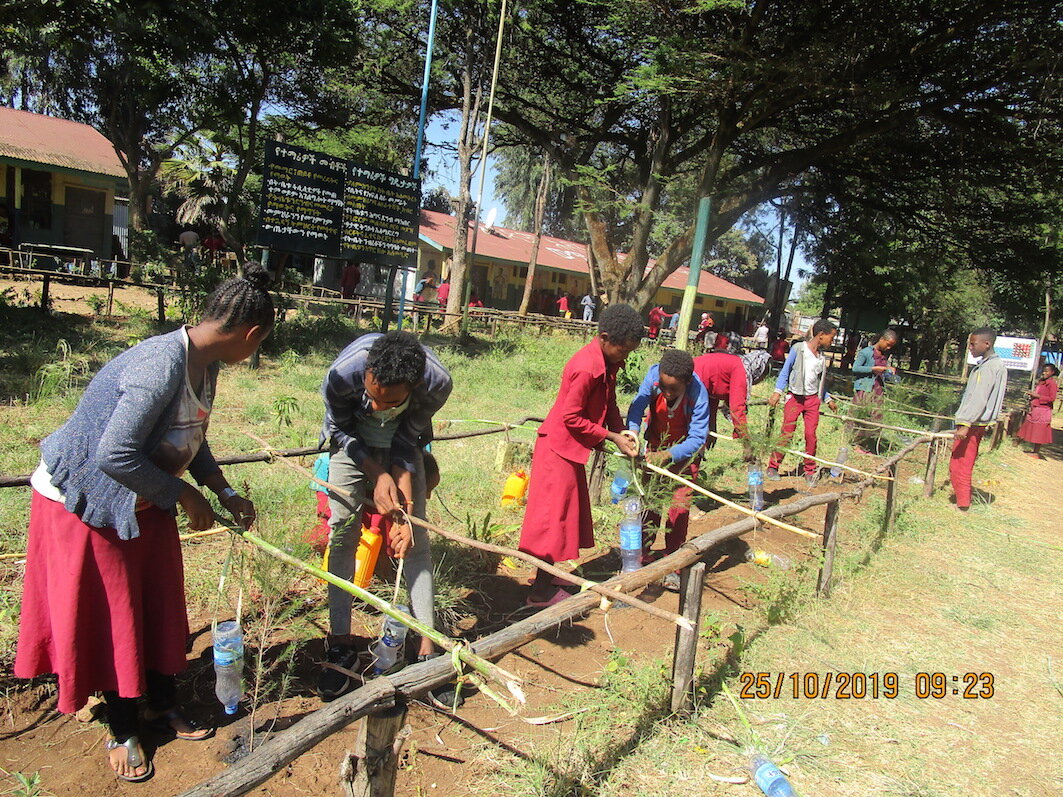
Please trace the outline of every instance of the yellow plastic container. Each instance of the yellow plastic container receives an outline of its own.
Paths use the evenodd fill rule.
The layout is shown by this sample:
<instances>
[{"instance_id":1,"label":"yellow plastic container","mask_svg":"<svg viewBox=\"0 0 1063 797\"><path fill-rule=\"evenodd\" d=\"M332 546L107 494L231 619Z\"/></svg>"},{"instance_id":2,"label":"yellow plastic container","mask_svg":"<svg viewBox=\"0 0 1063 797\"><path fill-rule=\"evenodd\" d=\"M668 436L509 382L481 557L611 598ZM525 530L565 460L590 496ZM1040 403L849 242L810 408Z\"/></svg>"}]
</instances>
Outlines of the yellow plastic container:
<instances>
[{"instance_id":1,"label":"yellow plastic container","mask_svg":"<svg viewBox=\"0 0 1063 797\"><path fill-rule=\"evenodd\" d=\"M356 553L355 568L353 583L363 589L368 587L374 574L382 544L382 536L378 527L367 528L363 526L359 543Z\"/></svg>"},{"instance_id":2,"label":"yellow plastic container","mask_svg":"<svg viewBox=\"0 0 1063 797\"><path fill-rule=\"evenodd\" d=\"M528 486L528 477L524 471L518 470L509 476L505 483L501 500L501 506L507 506L522 503Z\"/></svg>"}]
</instances>

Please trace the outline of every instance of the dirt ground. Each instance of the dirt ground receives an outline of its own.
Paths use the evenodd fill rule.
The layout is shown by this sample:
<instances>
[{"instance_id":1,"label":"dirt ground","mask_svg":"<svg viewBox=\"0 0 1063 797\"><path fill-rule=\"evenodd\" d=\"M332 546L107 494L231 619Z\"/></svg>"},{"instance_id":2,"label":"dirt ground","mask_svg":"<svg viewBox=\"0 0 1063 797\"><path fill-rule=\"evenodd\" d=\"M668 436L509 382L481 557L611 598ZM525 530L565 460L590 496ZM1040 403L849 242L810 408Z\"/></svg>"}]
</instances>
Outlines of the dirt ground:
<instances>
[{"instance_id":1,"label":"dirt ground","mask_svg":"<svg viewBox=\"0 0 1063 797\"><path fill-rule=\"evenodd\" d=\"M42 785L53 794L177 794L221 770L236 751L246 747L250 718L240 715L208 742L192 743L145 736L157 775L146 785L119 784L110 775L104 760L105 725L56 714L53 686L47 684L9 689L0 705L0 766L10 772L41 773ZM485 744L514 755L566 737L566 721L536 726L508 716L486 697L473 695L456 717L415 704L407 717L414 731L407 745L399 775L397 794L467 794L482 788L488 766L482 759ZM675 636L671 627L629 608L569 623L503 658L499 664L523 677L530 688L524 717L556 716L558 700L567 692L596 689L608 660L617 650L634 659L653 660L669 654ZM1058 490L1039 490L1032 501L1029 484L1063 484L1063 432L1056 430L1057 443L1045 461L1035 461L1015 450L1005 453L1007 468L998 483L985 484L996 500L979 521L1007 533L1008 518L1034 523L1036 538L1057 545L1063 499ZM338 794L337 773L343 754L354 747L356 724L323 741L251 793L269 795ZM722 556L712 562L705 587L703 612L733 615L751 612L750 598L739 582L763 578L762 570L739 559ZM182 688L193 695L190 713L202 722L216 721L208 647L209 625L202 617L194 624L190 669ZM320 641L300 651L294 695L255 720L260 731L275 718L278 731L321 705L312 692ZM487 633L521 615L525 573L498 575L486 593L482 624L473 633ZM814 556L813 542L779 531L760 531L755 546L798 559ZM695 517L690 534L707 532L737 517L732 511L717 510ZM1026 595L1004 592L993 594L999 611L1034 612ZM998 765L1014 771L1033 765L1037 754L1014 746ZM919 617L920 634L948 635L949 618L927 613ZM1019 730L1000 716L994 723L979 727L982 734L999 734L1001 744L1010 744ZM641 596L667 609L677 610L678 597L652 585ZM883 648L889 650L903 630L885 622L871 632L881 635ZM793 483L785 481L769 486L769 502L793 499ZM988 644L979 650L978 669L1005 669ZM799 523L810 530L822 528L822 507L801 515ZM843 504L842 527L863 510L860 504ZM905 479L922 471L918 457L900 472ZM617 563L606 560L587 566L603 575ZM946 723L928 704L928 721ZM853 794L844 789L815 791L819 794ZM730 793L752 793L749 787L731 787ZM1042 792L1017 789L1006 793L1035 794ZM895 606L879 606L885 618ZM988 711L992 706L963 707ZM942 468L939 483L948 477Z\"/></svg>"},{"instance_id":2,"label":"dirt ground","mask_svg":"<svg viewBox=\"0 0 1063 797\"><path fill-rule=\"evenodd\" d=\"M51 282L49 289L53 310L61 312L91 315L92 310L85 300L94 295L107 299L107 286L86 286ZM117 316L124 315L121 305L155 313L157 309L157 299L151 291L142 288L129 286L115 286L113 314ZM0 293L11 288L18 298L29 303L38 303L41 285L40 279L25 280L2 277L0 281Z\"/></svg>"}]
</instances>

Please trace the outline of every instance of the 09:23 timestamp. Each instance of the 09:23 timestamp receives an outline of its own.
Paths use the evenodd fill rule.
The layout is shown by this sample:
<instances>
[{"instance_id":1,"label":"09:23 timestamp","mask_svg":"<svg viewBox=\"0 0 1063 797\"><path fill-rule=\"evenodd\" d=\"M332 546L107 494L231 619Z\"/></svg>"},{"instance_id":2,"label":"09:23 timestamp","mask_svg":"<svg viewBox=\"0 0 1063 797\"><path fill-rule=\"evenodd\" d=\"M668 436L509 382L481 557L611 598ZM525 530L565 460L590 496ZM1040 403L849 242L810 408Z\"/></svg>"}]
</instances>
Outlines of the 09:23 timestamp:
<instances>
[{"instance_id":1,"label":"09:23 timestamp","mask_svg":"<svg viewBox=\"0 0 1063 797\"><path fill-rule=\"evenodd\" d=\"M785 695L797 699L895 699L901 695L901 679L896 672L873 673L828 671L824 673L792 673L744 672L740 674L741 687L739 696L743 699L777 699ZM992 673L969 672L962 675L951 675L941 672L917 672L914 679L914 696L919 699L940 699L950 696L957 696L966 699L988 699L994 696L994 677Z\"/></svg>"}]
</instances>

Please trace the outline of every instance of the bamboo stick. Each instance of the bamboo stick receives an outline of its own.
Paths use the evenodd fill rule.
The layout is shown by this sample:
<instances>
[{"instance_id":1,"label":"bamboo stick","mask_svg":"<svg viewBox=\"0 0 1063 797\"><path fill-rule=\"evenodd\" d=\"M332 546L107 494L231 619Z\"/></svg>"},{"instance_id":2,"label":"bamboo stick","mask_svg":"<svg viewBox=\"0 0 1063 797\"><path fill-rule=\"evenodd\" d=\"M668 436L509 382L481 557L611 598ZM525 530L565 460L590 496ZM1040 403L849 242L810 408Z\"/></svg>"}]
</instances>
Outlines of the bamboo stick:
<instances>
[{"instance_id":1,"label":"bamboo stick","mask_svg":"<svg viewBox=\"0 0 1063 797\"><path fill-rule=\"evenodd\" d=\"M891 477L871 473L846 465L842 463L834 462L791 448L784 448L783 451L801 456L815 461L827 466L836 467L867 477L886 480L891 480ZM741 441L715 432L709 432L710 435L719 439L739 442Z\"/></svg>"},{"instance_id":2,"label":"bamboo stick","mask_svg":"<svg viewBox=\"0 0 1063 797\"><path fill-rule=\"evenodd\" d=\"M950 438L954 437L953 432L931 433L926 430L915 429L884 424L864 419L855 418L847 416L821 411L821 415L841 420L858 424L919 435L931 435L938 438Z\"/></svg>"},{"instance_id":3,"label":"bamboo stick","mask_svg":"<svg viewBox=\"0 0 1063 797\"><path fill-rule=\"evenodd\" d=\"M438 631L422 623L411 616L396 609L386 601L352 583L299 559L276 547L254 534L216 514L216 520L232 533L241 537L272 556L345 591L428 639L457 659L486 677L505 687L512 697L522 706L527 702L519 677L475 654L463 643L456 642ZM459 669L455 660L455 669Z\"/></svg>"},{"instance_id":4,"label":"bamboo stick","mask_svg":"<svg viewBox=\"0 0 1063 797\"><path fill-rule=\"evenodd\" d=\"M596 582L580 577L521 551L478 541L456 533L448 531L421 518L409 515L410 520L444 537L468 546L489 552L522 560L576 586L602 595L615 602L621 602L664 620L674 623L682 628L688 628L690 621L678 614L655 606L623 592L606 587ZM351 496L348 491L315 477L309 470L287 459L277 461L309 478L316 483L344 496ZM245 431L248 436L268 447L265 441L253 434Z\"/></svg>"},{"instance_id":5,"label":"bamboo stick","mask_svg":"<svg viewBox=\"0 0 1063 797\"><path fill-rule=\"evenodd\" d=\"M228 527L216 527L211 529L197 532L179 535L179 540L183 541L221 534L229 531ZM27 554L25 551L20 553L12 553L0 554L0 561L11 560L21 558L25 558Z\"/></svg>"},{"instance_id":6,"label":"bamboo stick","mask_svg":"<svg viewBox=\"0 0 1063 797\"><path fill-rule=\"evenodd\" d=\"M954 419L950 416L945 416L924 411L904 410L882 404L879 408L884 412L888 412L916 417L928 417L933 419L950 420ZM832 396L837 400L849 404L853 404L853 399L843 396ZM886 396L884 400L899 403L893 398ZM905 404L901 403L901 406L912 406Z\"/></svg>"},{"instance_id":7,"label":"bamboo stick","mask_svg":"<svg viewBox=\"0 0 1063 797\"><path fill-rule=\"evenodd\" d=\"M716 494L687 479L649 462L643 462L644 466L649 469L683 484L705 495L722 504L763 522L774 525L797 534L817 540L821 540L821 535L802 529L766 515L761 512L756 512Z\"/></svg>"}]
</instances>

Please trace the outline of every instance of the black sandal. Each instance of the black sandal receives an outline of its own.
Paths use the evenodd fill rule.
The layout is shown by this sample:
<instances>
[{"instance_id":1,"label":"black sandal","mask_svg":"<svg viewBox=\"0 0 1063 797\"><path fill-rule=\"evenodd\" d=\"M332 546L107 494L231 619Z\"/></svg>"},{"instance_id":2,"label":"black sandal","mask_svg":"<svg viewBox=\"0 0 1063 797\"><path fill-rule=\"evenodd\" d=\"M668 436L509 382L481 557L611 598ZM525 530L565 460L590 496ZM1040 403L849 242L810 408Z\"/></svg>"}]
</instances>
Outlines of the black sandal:
<instances>
[{"instance_id":1,"label":"black sandal","mask_svg":"<svg viewBox=\"0 0 1063 797\"><path fill-rule=\"evenodd\" d=\"M134 769L145 765L140 753L141 747L137 736L130 736L123 742L118 742L114 739L109 739L105 745L108 752L108 763L117 779L127 782L136 783L144 782L152 777L154 773L153 761L146 761L146 772L139 776L125 776L118 773L114 768L110 758L110 752L121 747L126 749L126 765Z\"/></svg>"},{"instance_id":2,"label":"black sandal","mask_svg":"<svg viewBox=\"0 0 1063 797\"><path fill-rule=\"evenodd\" d=\"M195 742L204 741L214 736L216 728L204 729L194 721L187 718L177 709L173 708L149 719L148 724L156 730L172 733L177 739ZM180 721L192 728L191 732L178 731L172 724L176 721ZM205 729L207 733L202 733Z\"/></svg>"}]
</instances>

